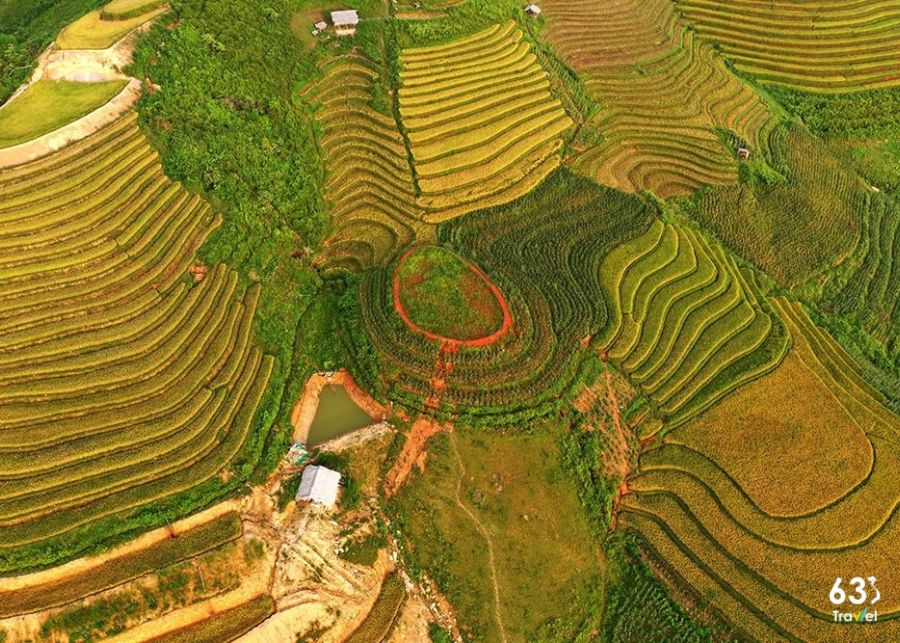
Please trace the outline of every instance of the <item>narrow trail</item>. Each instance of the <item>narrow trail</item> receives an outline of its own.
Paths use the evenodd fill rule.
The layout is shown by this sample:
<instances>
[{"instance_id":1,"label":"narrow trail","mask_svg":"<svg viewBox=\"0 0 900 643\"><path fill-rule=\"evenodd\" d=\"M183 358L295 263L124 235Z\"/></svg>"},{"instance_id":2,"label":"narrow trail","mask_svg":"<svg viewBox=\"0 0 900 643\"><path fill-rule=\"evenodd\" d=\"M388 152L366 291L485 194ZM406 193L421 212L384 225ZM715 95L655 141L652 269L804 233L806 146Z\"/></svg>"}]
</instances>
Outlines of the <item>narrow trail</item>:
<instances>
[{"instance_id":1,"label":"narrow trail","mask_svg":"<svg viewBox=\"0 0 900 643\"><path fill-rule=\"evenodd\" d=\"M457 482L455 497L455 502L470 518L487 543L490 570L494 596L494 614L502 642L506 643L507 640L500 609L499 588L496 571L493 543L486 529L477 517L461 500L461 490L463 479L465 475L465 468L456 443L455 433L452 429L449 433L451 445L460 470L460 476Z\"/></svg>"},{"instance_id":2,"label":"narrow trail","mask_svg":"<svg viewBox=\"0 0 900 643\"><path fill-rule=\"evenodd\" d=\"M618 400L615 389L611 370L607 367L605 375L607 390L607 398L609 409L616 431L616 447L613 452L617 454L617 461L613 463L615 469L614 474L620 477L621 481L617 489L612 510L612 525L613 529L617 528L619 509L623 497L628 493L627 478L629 471L629 464L627 456L628 450L628 435L623 427Z\"/></svg>"}]
</instances>

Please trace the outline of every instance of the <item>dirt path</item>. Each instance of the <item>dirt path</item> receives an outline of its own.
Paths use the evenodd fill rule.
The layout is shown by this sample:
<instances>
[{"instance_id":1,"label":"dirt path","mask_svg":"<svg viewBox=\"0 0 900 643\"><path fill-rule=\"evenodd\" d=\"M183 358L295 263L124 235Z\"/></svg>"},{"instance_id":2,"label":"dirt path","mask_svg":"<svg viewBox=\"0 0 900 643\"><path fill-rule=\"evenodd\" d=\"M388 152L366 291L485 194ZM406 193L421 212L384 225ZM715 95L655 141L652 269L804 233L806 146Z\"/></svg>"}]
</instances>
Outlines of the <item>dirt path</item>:
<instances>
[{"instance_id":1,"label":"dirt path","mask_svg":"<svg viewBox=\"0 0 900 643\"><path fill-rule=\"evenodd\" d=\"M460 476L457 482L455 497L455 502L469 517L485 540L488 550L489 565L494 595L494 614L502 642L506 643L507 639L501 613L499 594L499 585L497 579L493 542L487 530L475 514L462 502L461 495L462 482L465 475L465 467L457 446L454 432L450 430L450 440L454 454L460 469Z\"/></svg>"},{"instance_id":2,"label":"dirt path","mask_svg":"<svg viewBox=\"0 0 900 643\"><path fill-rule=\"evenodd\" d=\"M441 432L443 428L435 419L422 413L415 421L409 431L406 440L400 453L393 465L384 478L384 488L385 496L389 498L400 489L412 472L414 466L418 463L421 469L425 467L422 459L425 455L425 449L428 439Z\"/></svg>"},{"instance_id":3,"label":"dirt path","mask_svg":"<svg viewBox=\"0 0 900 643\"><path fill-rule=\"evenodd\" d=\"M607 400L610 414L616 431L614 448L610 451L614 454L613 469L613 474L619 477L621 481L617 489L612 510L613 529L615 529L618 521L619 507L623 497L628 493L627 478L629 471L628 451L629 447L629 434L623 426L618 400L613 380L612 371L607 367L605 376L607 391Z\"/></svg>"},{"instance_id":4,"label":"dirt path","mask_svg":"<svg viewBox=\"0 0 900 643\"><path fill-rule=\"evenodd\" d=\"M40 585L66 578L71 575L87 572L115 559L146 549L170 538L173 532L182 533L190 529L208 522L230 511L236 510L238 506L235 501L228 501L216 505L206 510L174 523L170 527L164 527L146 533L139 537L100 555L78 559L54 568L21 576L0 578L0 590L9 591Z\"/></svg>"}]
</instances>

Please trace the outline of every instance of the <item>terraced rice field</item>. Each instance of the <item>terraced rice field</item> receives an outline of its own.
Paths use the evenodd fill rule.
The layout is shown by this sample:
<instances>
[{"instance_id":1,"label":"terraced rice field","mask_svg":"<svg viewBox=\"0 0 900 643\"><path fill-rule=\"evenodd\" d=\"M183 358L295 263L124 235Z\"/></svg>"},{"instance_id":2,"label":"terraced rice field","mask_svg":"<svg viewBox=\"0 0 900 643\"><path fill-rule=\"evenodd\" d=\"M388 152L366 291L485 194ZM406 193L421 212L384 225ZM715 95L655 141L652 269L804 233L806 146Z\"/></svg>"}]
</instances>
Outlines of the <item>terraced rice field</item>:
<instances>
[{"instance_id":1,"label":"terraced rice field","mask_svg":"<svg viewBox=\"0 0 900 643\"><path fill-rule=\"evenodd\" d=\"M896 552L900 546L900 520L895 472L900 461L900 419L881 406L879 398L861 379L858 368L827 334L813 326L800 305L779 298L771 303L789 327L794 344L785 362L772 373L740 389L711 410L668 434L659 446L641 455L639 473L628 480L629 493L624 497L622 522L640 531L656 554L668 563L678 577L706 598L728 621L758 641L785 638L846 641L848 626L834 623L828 593L837 576L875 576L882 591L877 624L864 625L873 640L896 640L900 634L900 598L882 590L899 582Z\"/></svg>"},{"instance_id":2,"label":"terraced rice field","mask_svg":"<svg viewBox=\"0 0 900 643\"><path fill-rule=\"evenodd\" d=\"M223 473L243 446L273 363L250 343L258 286L242 291L236 274L219 264L198 284L185 277L196 249L220 221L207 204L164 177L157 155L137 128L133 113L89 138L31 164L0 172L0 465L0 571L17 570L19 551L44 551L52 559L56 543L74 554L94 545L99 531L106 538L129 525L124 519L146 505L192 488ZM90 529L102 520L104 529Z\"/></svg>"},{"instance_id":3,"label":"terraced rice field","mask_svg":"<svg viewBox=\"0 0 900 643\"><path fill-rule=\"evenodd\" d=\"M429 339L409 328L396 313L391 290L393 270L373 271L365 276L360 295L362 327L382 361L379 374L355 373L356 378L374 390L390 390L392 397L416 409L438 389L441 400L467 419L487 424L504 423L517 414L526 417L546 413L548 408L566 403L563 395L579 381L585 350L579 343L605 327L608 309L597 279L601 259L616 245L647 229L653 219L650 208L636 197L603 188L561 167L534 191L522 199L449 222L440 227L439 239L478 266L497 286L509 304L513 328L488 346L455 346L449 353L442 341Z\"/></svg>"},{"instance_id":4,"label":"terraced rice field","mask_svg":"<svg viewBox=\"0 0 900 643\"><path fill-rule=\"evenodd\" d=\"M738 70L751 74L762 83L789 87L816 92L840 93L900 85L900 7L892 0L813 0L802 2L779 0L760 2L749 0L677 0L678 9L695 25L703 36L718 43Z\"/></svg>"},{"instance_id":5,"label":"terraced rice field","mask_svg":"<svg viewBox=\"0 0 900 643\"><path fill-rule=\"evenodd\" d=\"M127 81L119 80L97 83L88 83L46 80L40 80L27 88L23 93L7 104L0 111L0 149L30 141L75 121L107 103L125 87Z\"/></svg>"},{"instance_id":6,"label":"terraced rice field","mask_svg":"<svg viewBox=\"0 0 900 643\"><path fill-rule=\"evenodd\" d=\"M356 56L347 56L330 63L310 98L320 104L317 116L323 131L321 144L328 177L325 184L326 197L329 201L335 231L326 243L325 256L328 265L356 270L383 265L418 236L429 236L422 223L423 213L415 202L415 188L404 142L395 121L369 107L378 72L364 59Z\"/></svg>"},{"instance_id":7,"label":"terraced rice field","mask_svg":"<svg viewBox=\"0 0 900 643\"><path fill-rule=\"evenodd\" d=\"M563 134L572 124L559 101L551 96L549 80L515 24L510 22L443 45L403 50L400 57L402 85L399 91L400 114L409 138L420 190L417 201L429 222L445 221L477 209L509 202L532 189L559 165Z\"/></svg>"},{"instance_id":8,"label":"terraced rice field","mask_svg":"<svg viewBox=\"0 0 900 643\"><path fill-rule=\"evenodd\" d=\"M599 0L551 0L542 4L548 25L547 37L568 63L583 75L589 94L603 106L588 124L604 137L601 143L577 151L570 164L578 171L608 185L630 192L650 190L662 197L688 194L704 185L728 185L736 182L738 168L734 146L726 146L718 137L716 129L729 130L755 153L765 151L768 132L776 122L760 99L727 70L708 44L700 43L678 17L673 5L665 0L608 2Z\"/></svg>"},{"instance_id":9,"label":"terraced rice field","mask_svg":"<svg viewBox=\"0 0 900 643\"><path fill-rule=\"evenodd\" d=\"M778 365L789 345L786 330L758 293L751 274L742 272L725 252L698 231L657 221L648 231L611 251L600 266L600 281L605 300L611 304L610 322L595 342L652 401L663 421L674 427L704 409L741 384L753 380Z\"/></svg>"},{"instance_id":10,"label":"terraced rice field","mask_svg":"<svg viewBox=\"0 0 900 643\"><path fill-rule=\"evenodd\" d=\"M223 515L178 534L176 538L169 537L148 547L113 557L95 566L43 582L27 583L15 589L0 589L0 619L40 611L74 602L128 582L139 577L196 557L213 550L240 537L243 529L238 512L228 512Z\"/></svg>"},{"instance_id":11,"label":"terraced rice field","mask_svg":"<svg viewBox=\"0 0 900 643\"><path fill-rule=\"evenodd\" d=\"M705 228L710 230L735 252L787 286L795 286L840 264L852 256L860 240L861 220L867 208L868 191L863 181L834 158L824 152L816 140L801 127L782 125L773 130L769 145L775 164L786 175L783 179L730 186L698 195L692 216Z\"/></svg>"},{"instance_id":12,"label":"terraced rice field","mask_svg":"<svg viewBox=\"0 0 900 643\"><path fill-rule=\"evenodd\" d=\"M112 46L121 39L148 21L166 12L168 7L166 2L127 2L115 0L105 7L91 12L64 28L56 39L56 46L60 49L105 49Z\"/></svg>"},{"instance_id":13,"label":"terraced rice field","mask_svg":"<svg viewBox=\"0 0 900 643\"><path fill-rule=\"evenodd\" d=\"M861 325L886 347L889 354L897 355L900 350L900 298L896 297L900 289L900 204L894 198L881 194L871 194L862 223L860 242L854 255L847 264L850 269L833 283L825 299L827 309L835 314L853 316L860 320Z\"/></svg>"}]
</instances>

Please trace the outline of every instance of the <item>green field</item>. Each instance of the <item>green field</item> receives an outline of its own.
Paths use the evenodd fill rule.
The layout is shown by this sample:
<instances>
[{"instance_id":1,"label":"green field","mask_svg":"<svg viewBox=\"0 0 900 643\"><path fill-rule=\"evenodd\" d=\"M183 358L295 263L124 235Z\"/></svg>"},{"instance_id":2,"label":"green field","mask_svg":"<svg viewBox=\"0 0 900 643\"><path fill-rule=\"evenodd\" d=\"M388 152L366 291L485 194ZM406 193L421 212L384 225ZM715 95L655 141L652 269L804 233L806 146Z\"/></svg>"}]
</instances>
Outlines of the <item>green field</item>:
<instances>
[{"instance_id":1,"label":"green field","mask_svg":"<svg viewBox=\"0 0 900 643\"><path fill-rule=\"evenodd\" d=\"M415 249L401 260L396 269L399 289L399 303L412 322L427 332L455 340L474 340L491 335L502 328L504 316L500 302L490 288L485 276L480 275L450 250L439 246L426 246Z\"/></svg>"},{"instance_id":2,"label":"green field","mask_svg":"<svg viewBox=\"0 0 900 643\"><path fill-rule=\"evenodd\" d=\"M34 139L79 119L105 104L115 96L124 88L126 81L113 81L97 83L84 83L61 81L44 81L33 84L13 101L4 106L0 113L0 149L20 144Z\"/></svg>"},{"instance_id":3,"label":"green field","mask_svg":"<svg viewBox=\"0 0 900 643\"><path fill-rule=\"evenodd\" d=\"M560 426L551 421L534 424L530 432L461 430L454 436L441 435L432 439L429 467L424 474L417 474L406 489L393 501L389 511L410 541L409 553L416 565L433 577L452 603L460 609L462 629L476 639L497 640L499 626L494 610L494 589L489 568L487 536L493 549L501 619L508 640L571 640L597 626L602 608L603 557L579 502L579 488L570 473L562 468L564 432Z\"/></svg>"}]
</instances>

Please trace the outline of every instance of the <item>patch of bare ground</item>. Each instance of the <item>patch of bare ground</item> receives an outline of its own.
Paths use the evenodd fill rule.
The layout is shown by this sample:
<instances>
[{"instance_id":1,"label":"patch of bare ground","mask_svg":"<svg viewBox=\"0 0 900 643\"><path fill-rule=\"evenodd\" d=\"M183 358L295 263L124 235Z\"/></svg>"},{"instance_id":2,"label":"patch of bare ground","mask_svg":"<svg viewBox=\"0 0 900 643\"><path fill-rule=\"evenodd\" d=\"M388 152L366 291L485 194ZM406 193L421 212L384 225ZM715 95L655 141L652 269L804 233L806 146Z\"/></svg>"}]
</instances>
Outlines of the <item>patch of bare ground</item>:
<instances>
[{"instance_id":1,"label":"patch of bare ground","mask_svg":"<svg viewBox=\"0 0 900 643\"><path fill-rule=\"evenodd\" d=\"M422 413L415 421L408 432L402 450L391 468L386 475L384 481L384 495L389 498L399 490L409 477L417 464L424 471L425 462L424 458L426 445L429 439L446 428L434 419Z\"/></svg>"},{"instance_id":2,"label":"patch of bare ground","mask_svg":"<svg viewBox=\"0 0 900 643\"><path fill-rule=\"evenodd\" d=\"M627 478L636 465L637 458L640 448L640 443L633 430L624 419L623 414L628 405L635 399L637 393L624 376L606 365L602 376L591 386L586 386L576 399L574 405L577 410L588 415L588 420L585 424L585 429L600 432L604 440L603 473L608 479L616 482L617 490L613 505L612 514L613 528L616 527L619 507L622 499L628 492Z\"/></svg>"},{"instance_id":3,"label":"patch of bare ground","mask_svg":"<svg viewBox=\"0 0 900 643\"><path fill-rule=\"evenodd\" d=\"M388 639L389 643L405 643L415 641L429 641L429 624L432 620L432 614L420 594L414 593L409 595L404 603L393 630Z\"/></svg>"}]
</instances>

